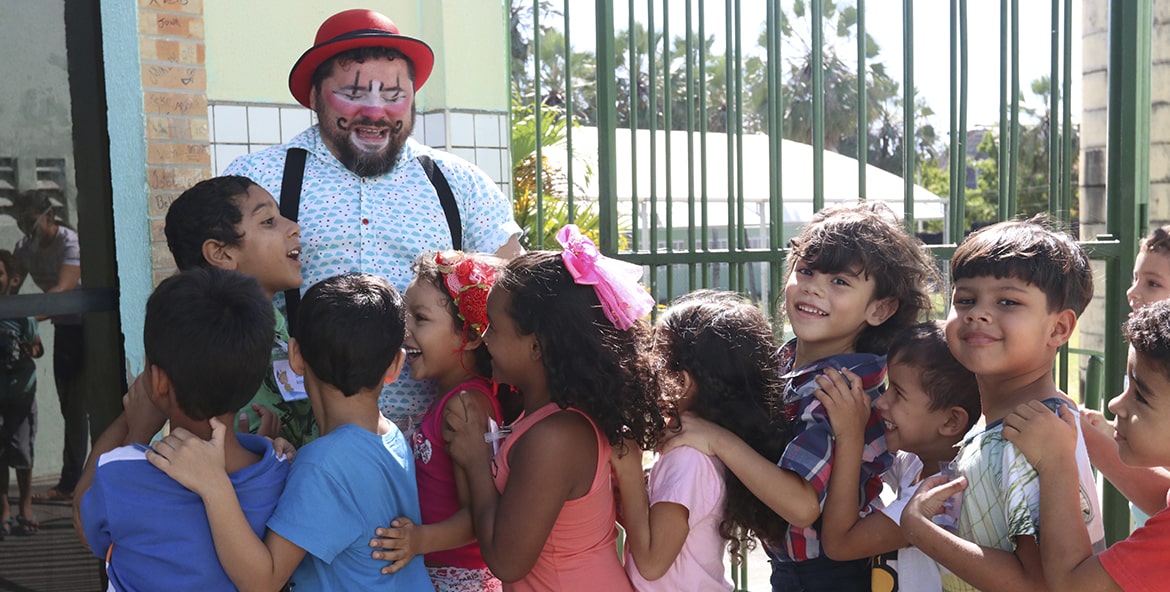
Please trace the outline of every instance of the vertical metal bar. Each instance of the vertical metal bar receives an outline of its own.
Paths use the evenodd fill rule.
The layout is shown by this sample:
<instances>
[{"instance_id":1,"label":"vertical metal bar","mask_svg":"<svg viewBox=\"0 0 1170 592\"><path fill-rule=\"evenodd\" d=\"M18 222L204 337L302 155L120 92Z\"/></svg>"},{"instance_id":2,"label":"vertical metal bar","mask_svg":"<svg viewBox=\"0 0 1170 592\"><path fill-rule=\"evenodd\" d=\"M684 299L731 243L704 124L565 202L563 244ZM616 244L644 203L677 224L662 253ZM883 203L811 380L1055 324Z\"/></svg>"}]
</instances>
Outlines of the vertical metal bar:
<instances>
[{"instance_id":1,"label":"vertical metal bar","mask_svg":"<svg viewBox=\"0 0 1170 592\"><path fill-rule=\"evenodd\" d=\"M868 133L868 123L867 68L866 15L865 0L856 0L857 26L856 40L857 58L857 134L858 196L861 201L867 200Z\"/></svg>"},{"instance_id":2,"label":"vertical metal bar","mask_svg":"<svg viewBox=\"0 0 1170 592\"><path fill-rule=\"evenodd\" d=\"M951 216L957 216L960 224L959 231L952 239L955 243L961 242L965 231L967 227L965 219L965 202L967 159L967 118L968 96L968 53L967 0L959 0L959 89L959 135L961 148L957 157L959 159L957 200L952 209Z\"/></svg>"},{"instance_id":3,"label":"vertical metal bar","mask_svg":"<svg viewBox=\"0 0 1170 592\"><path fill-rule=\"evenodd\" d=\"M1073 129L1071 119L1072 54L1072 0L1064 0L1064 45L1062 99L1063 107L1061 128L1063 133L1062 163L1061 178L1065 180L1062 186L1061 197L1061 209L1071 214L1072 188L1072 169L1074 157L1073 138Z\"/></svg>"},{"instance_id":4,"label":"vertical metal bar","mask_svg":"<svg viewBox=\"0 0 1170 592\"><path fill-rule=\"evenodd\" d=\"M657 151L658 99L657 66L656 59L657 41L655 26L655 0L647 0L647 34L648 38L647 57L647 69L649 89L648 121L649 139L649 215L650 225L649 250L652 255L656 255L659 250L658 244L659 240L657 204L658 189L657 180ZM650 290L657 298L659 294L657 266L651 265ZM661 42L666 43L664 37Z\"/></svg>"},{"instance_id":5,"label":"vertical metal bar","mask_svg":"<svg viewBox=\"0 0 1170 592\"><path fill-rule=\"evenodd\" d=\"M540 49L541 33L539 25L540 0L533 0L533 42L534 86L533 97L534 103L535 165L535 197L537 201L536 220L534 243L535 248L543 248L544 232L543 154L542 137L544 126L542 108L541 85L541 56Z\"/></svg>"},{"instance_id":6,"label":"vertical metal bar","mask_svg":"<svg viewBox=\"0 0 1170 592\"><path fill-rule=\"evenodd\" d=\"M776 3L769 0L766 4L767 62L767 79L769 102L768 120L769 160L772 165L769 169L769 245L772 255L769 259L768 309L773 318L777 318L778 297L783 281L783 251L784 246L783 225L782 155L783 135L783 108L781 86L782 65L781 52L780 11ZM859 12L864 8L864 0L859 0Z\"/></svg>"},{"instance_id":7,"label":"vertical metal bar","mask_svg":"<svg viewBox=\"0 0 1170 592\"><path fill-rule=\"evenodd\" d=\"M1019 209L1019 193L1018 180L1020 132L1019 110L1020 88L1019 55L1019 11L1018 0L1011 0L1011 143L1009 155L1010 163L1008 181L1008 210L1011 216L1015 216Z\"/></svg>"},{"instance_id":8,"label":"vertical metal bar","mask_svg":"<svg viewBox=\"0 0 1170 592\"><path fill-rule=\"evenodd\" d=\"M734 198L735 194L735 152L732 148L732 135L736 121L735 117L734 82L736 73L734 59L725 59L726 108L725 133L727 149L726 153L727 179L727 232L726 237L729 253L736 250L736 211ZM732 19L732 0L725 0L725 56L734 56L734 35ZM728 290L737 290L736 276L733 265L728 263Z\"/></svg>"},{"instance_id":9,"label":"vertical metal bar","mask_svg":"<svg viewBox=\"0 0 1170 592\"><path fill-rule=\"evenodd\" d=\"M959 176L958 171L962 161L960 154L965 148L965 139L960 137L958 127L959 114L958 87L959 67L957 66L959 47L959 18L956 0L950 0L949 5L949 60L950 72L949 89L950 93L949 118L949 190L948 194L950 209L943 243L957 242L961 238L965 213L958 209L958 187L965 183L965 179Z\"/></svg>"},{"instance_id":10,"label":"vertical metal bar","mask_svg":"<svg viewBox=\"0 0 1170 592\"><path fill-rule=\"evenodd\" d=\"M603 253L614 254L618 251L618 215L617 208L615 132L616 122L615 87L614 30L612 0L595 0L596 26L596 57L597 71L602 74L597 77L598 159L599 223L599 248Z\"/></svg>"},{"instance_id":11,"label":"vertical metal bar","mask_svg":"<svg viewBox=\"0 0 1170 592\"><path fill-rule=\"evenodd\" d=\"M1013 215L1009 210L1007 191L1008 187L1007 178L1007 169L1009 165L1009 159L1007 151L1010 141L1010 129L1008 123L1008 104L1007 100L1008 90L1009 58L1008 36L1009 16L1008 0L1000 0L1000 34L999 38L1000 60L999 100L1000 114L998 130L999 135L998 158L998 204L997 219L1001 221L1009 218Z\"/></svg>"},{"instance_id":12,"label":"vertical metal bar","mask_svg":"<svg viewBox=\"0 0 1170 592\"><path fill-rule=\"evenodd\" d=\"M915 230L914 213L914 192L916 177L916 152L917 146L915 128L916 91L914 85L913 37L914 33L913 16L913 0L903 0L903 37L904 79L905 95L903 103L904 110L903 151L903 182L904 186L903 205L903 223L907 231L912 234Z\"/></svg>"},{"instance_id":13,"label":"vertical metal bar","mask_svg":"<svg viewBox=\"0 0 1170 592\"><path fill-rule=\"evenodd\" d=\"M811 3L811 23L812 55L810 64L812 89L812 132L811 143L813 147L813 210L818 211L824 208L824 196L823 159L825 128L824 97L824 87L823 72L824 68L823 45L823 3L815 0Z\"/></svg>"},{"instance_id":14,"label":"vertical metal bar","mask_svg":"<svg viewBox=\"0 0 1170 592\"><path fill-rule=\"evenodd\" d=\"M632 232L630 246L632 251L639 252L639 248L641 235L639 211L640 201L638 190L638 166L637 134L639 127L639 113L638 108L640 96L638 83L640 68L640 62L637 51L638 43L635 33L635 0L629 0L627 8L628 18L628 27L627 31L629 42L628 52L629 98L629 124L631 148L631 161L636 166L631 166L631 185L630 189L631 201L631 214Z\"/></svg>"},{"instance_id":15,"label":"vertical metal bar","mask_svg":"<svg viewBox=\"0 0 1170 592\"><path fill-rule=\"evenodd\" d=\"M1121 256L1107 264L1106 286L1122 286L1131 276L1139 239L1145 224L1145 212L1149 202L1149 150L1151 41L1152 29L1152 0L1130 0L1110 3L1109 34L1110 39L1107 153L1107 223L1110 232L1120 240ZM1129 515L1124 497L1108 486L1105 491L1103 506L1107 541L1111 544L1128 535ZM1126 348L1119 330L1106 330L1106 393L1121 392ZM1124 319L1124 303L1120 289L1106 291L1106 327L1117 328Z\"/></svg>"},{"instance_id":16,"label":"vertical metal bar","mask_svg":"<svg viewBox=\"0 0 1170 592\"><path fill-rule=\"evenodd\" d=\"M566 185L567 211L567 222L571 223L575 222L573 161L574 163L572 144L573 122L574 118L573 107L574 107L572 73L572 48L570 36L570 8L571 2L565 1L563 5L564 21L563 29L565 70L564 75L565 94L564 98L566 125L565 131L566 137L566 175L568 181Z\"/></svg>"},{"instance_id":17,"label":"vertical metal bar","mask_svg":"<svg viewBox=\"0 0 1170 592\"><path fill-rule=\"evenodd\" d=\"M671 78L672 58L670 30L670 0L664 0L662 6L662 45L663 57L662 61L664 118L663 126L664 134L664 194L666 241L666 253L674 253L674 231L672 183L672 144L674 91ZM666 265L667 300L674 297L674 265Z\"/></svg>"},{"instance_id":18,"label":"vertical metal bar","mask_svg":"<svg viewBox=\"0 0 1170 592\"><path fill-rule=\"evenodd\" d=\"M699 89L700 103L699 112L700 120L699 124L700 136L700 160L702 164L700 179L700 220L702 248L702 252L710 252L710 235L708 205L707 166L708 161L707 138L708 127L707 94L707 54L705 20L705 2L700 0L698 4L699 56L700 70ZM711 287L711 264L702 264L702 285Z\"/></svg>"},{"instance_id":19,"label":"vertical metal bar","mask_svg":"<svg viewBox=\"0 0 1170 592\"><path fill-rule=\"evenodd\" d=\"M1061 136L1068 131L1061 127L1056 116L1061 95L1061 88L1058 83L1060 68L1060 6L1061 0L1051 0L1050 60L1048 119L1048 136L1049 184L1048 199L1049 213L1053 218L1068 222L1068 213L1061 208L1060 196L1062 181L1060 176L1062 156L1061 151Z\"/></svg>"},{"instance_id":20,"label":"vertical metal bar","mask_svg":"<svg viewBox=\"0 0 1170 592\"><path fill-rule=\"evenodd\" d=\"M734 20L735 40L735 83L736 123L735 127L736 151L735 190L737 213L736 236L738 249L743 251L747 246L744 210L745 187L743 165L743 115L744 111L743 100L743 67L741 5L740 0L734 1L734 18L729 20ZM742 261L736 265L737 291L746 291L745 274L745 265Z\"/></svg>"},{"instance_id":21,"label":"vertical metal bar","mask_svg":"<svg viewBox=\"0 0 1170 592\"><path fill-rule=\"evenodd\" d=\"M687 252L692 254L696 252L695 199L696 190L695 181L696 168L694 139L695 125L695 111L694 96L695 78L693 4L691 0L687 0L685 8L685 33L686 103L687 163L688 169L687 182ZM697 265L692 261L688 266L688 291L696 289Z\"/></svg>"}]
</instances>

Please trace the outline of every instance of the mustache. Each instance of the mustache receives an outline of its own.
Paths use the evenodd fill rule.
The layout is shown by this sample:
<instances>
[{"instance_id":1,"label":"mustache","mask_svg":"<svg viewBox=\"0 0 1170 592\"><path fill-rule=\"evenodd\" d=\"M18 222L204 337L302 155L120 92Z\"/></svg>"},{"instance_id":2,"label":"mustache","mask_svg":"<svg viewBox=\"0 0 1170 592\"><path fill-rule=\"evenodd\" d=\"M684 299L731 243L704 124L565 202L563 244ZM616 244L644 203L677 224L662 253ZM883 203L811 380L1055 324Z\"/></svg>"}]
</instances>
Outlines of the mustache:
<instances>
[{"instance_id":1,"label":"mustache","mask_svg":"<svg viewBox=\"0 0 1170 592\"><path fill-rule=\"evenodd\" d=\"M343 124L346 129L350 129L355 126L379 128L392 129L395 127L389 120L385 118L377 120L376 121L367 117L360 117L351 121L344 122Z\"/></svg>"}]
</instances>

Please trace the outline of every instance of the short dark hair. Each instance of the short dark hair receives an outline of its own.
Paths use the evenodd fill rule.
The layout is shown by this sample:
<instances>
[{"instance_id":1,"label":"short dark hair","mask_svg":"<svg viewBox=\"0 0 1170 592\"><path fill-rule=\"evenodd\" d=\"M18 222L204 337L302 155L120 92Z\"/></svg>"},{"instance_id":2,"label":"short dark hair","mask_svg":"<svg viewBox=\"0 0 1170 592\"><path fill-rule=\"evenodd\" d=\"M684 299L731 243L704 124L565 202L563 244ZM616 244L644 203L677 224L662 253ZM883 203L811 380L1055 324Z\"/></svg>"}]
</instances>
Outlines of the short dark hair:
<instances>
[{"instance_id":1,"label":"short dark hair","mask_svg":"<svg viewBox=\"0 0 1170 592\"><path fill-rule=\"evenodd\" d=\"M318 378L339 390L346 396L381 385L384 375L402 347L405 330L405 308L403 299L399 292L383 278L366 273L348 273L328 278L310 287L302 299L297 315L297 342L305 362Z\"/></svg>"},{"instance_id":2,"label":"short dark hair","mask_svg":"<svg viewBox=\"0 0 1170 592\"><path fill-rule=\"evenodd\" d=\"M147 301L144 331L144 347L147 361L165 372L174 388L177 402L181 410L192 419L203 420L240 409L255 395L268 370L275 333L274 309L255 278L237 272L213 268L196 268L179 273L162 281Z\"/></svg>"},{"instance_id":3,"label":"short dark hair","mask_svg":"<svg viewBox=\"0 0 1170 592\"><path fill-rule=\"evenodd\" d=\"M898 308L890 318L878 326L866 326L857 339L856 351L885 354L893 334L903 328L917 323L930 312L932 305L929 290L936 277L935 268L922 243L903 229L892 210L881 201L830 207L819 211L797 237L790 240L791 252L788 257L786 277L790 276L799 260L821 273L860 272L875 283L873 298L877 300L892 297L898 302Z\"/></svg>"},{"instance_id":4,"label":"short dark hair","mask_svg":"<svg viewBox=\"0 0 1170 592\"><path fill-rule=\"evenodd\" d=\"M1156 228L1140 241L1139 250L1144 251L1156 252L1165 255L1170 254L1170 224Z\"/></svg>"},{"instance_id":5,"label":"short dark hair","mask_svg":"<svg viewBox=\"0 0 1170 592\"><path fill-rule=\"evenodd\" d=\"M1045 293L1050 313L1070 309L1079 317L1093 296L1093 282L1092 271L1086 254L1070 235L1056 229L1055 223L1046 216L1040 215L1030 219L1001 222L984 228L970 235L956 250L951 260L951 276L953 281L975 277L1016 278L1036 287Z\"/></svg>"},{"instance_id":6,"label":"short dark hair","mask_svg":"<svg viewBox=\"0 0 1170 592\"><path fill-rule=\"evenodd\" d=\"M167 238L167 243L178 268L182 270L200 267L211 267L202 252L203 244L209 239L218 241L229 246L237 246L244 236L235 229L241 222L240 200L256 183L247 177L239 176L220 176L201 181L185 191L171 204L166 215L164 232Z\"/></svg>"},{"instance_id":7,"label":"short dark hair","mask_svg":"<svg viewBox=\"0 0 1170 592\"><path fill-rule=\"evenodd\" d=\"M393 48L377 46L373 47L359 47L342 52L325 61L314 72L311 78L311 86L314 92L319 92L324 79L330 77L336 64L343 64L352 62L363 63L367 60L374 59L403 60L407 65L408 76L411 82L415 82L415 71L413 62L402 52Z\"/></svg>"},{"instance_id":8,"label":"short dark hair","mask_svg":"<svg viewBox=\"0 0 1170 592\"><path fill-rule=\"evenodd\" d=\"M966 429L971 429L981 415L981 404L976 377L973 373L955 359L948 346L945 334L945 323L941 321L930 321L909 327L896 334L888 352L888 365L904 364L917 369L922 387L930 399L930 410L934 411L959 406L969 414Z\"/></svg>"},{"instance_id":9,"label":"short dark hair","mask_svg":"<svg viewBox=\"0 0 1170 592\"><path fill-rule=\"evenodd\" d=\"M1143 356L1148 360L1155 363L1165 378L1170 379L1170 301L1162 300L1135 311L1123 325L1123 335L1135 352Z\"/></svg>"}]
</instances>

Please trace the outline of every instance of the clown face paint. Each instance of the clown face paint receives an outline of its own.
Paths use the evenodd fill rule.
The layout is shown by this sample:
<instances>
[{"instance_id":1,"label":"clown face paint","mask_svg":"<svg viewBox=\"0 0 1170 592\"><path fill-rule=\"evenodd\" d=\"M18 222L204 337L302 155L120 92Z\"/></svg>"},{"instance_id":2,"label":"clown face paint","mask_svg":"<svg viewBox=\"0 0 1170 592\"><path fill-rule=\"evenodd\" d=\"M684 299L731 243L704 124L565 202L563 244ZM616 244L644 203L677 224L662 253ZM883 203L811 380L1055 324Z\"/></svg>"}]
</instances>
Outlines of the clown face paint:
<instances>
[{"instance_id":1,"label":"clown face paint","mask_svg":"<svg viewBox=\"0 0 1170 592\"><path fill-rule=\"evenodd\" d=\"M414 90L406 62L401 59L372 58L359 63L352 61L336 63L332 74L323 80L319 90L313 93L311 103L317 114L322 139L342 164L357 175L366 177L383 175L392 169L405 142L413 130L414 116Z\"/></svg>"}]
</instances>

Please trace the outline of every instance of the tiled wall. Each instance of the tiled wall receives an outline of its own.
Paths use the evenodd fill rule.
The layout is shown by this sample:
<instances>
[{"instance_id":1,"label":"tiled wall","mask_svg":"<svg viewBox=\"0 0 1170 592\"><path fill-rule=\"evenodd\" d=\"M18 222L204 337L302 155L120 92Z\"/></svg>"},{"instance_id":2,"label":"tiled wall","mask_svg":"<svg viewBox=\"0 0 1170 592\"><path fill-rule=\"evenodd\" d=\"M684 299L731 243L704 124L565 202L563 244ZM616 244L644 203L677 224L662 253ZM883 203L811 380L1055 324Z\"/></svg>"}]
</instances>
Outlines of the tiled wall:
<instances>
[{"instance_id":1,"label":"tiled wall","mask_svg":"<svg viewBox=\"0 0 1170 592\"><path fill-rule=\"evenodd\" d=\"M508 147L510 138L507 115L503 113L442 111L417 115L413 137L418 141L430 146L451 152L479 166L498 184L505 195L510 195L510 160ZM212 103L209 109L211 156L214 173L219 174L237 156L286 142L309 126L316 123L315 113L299 106L264 104Z\"/></svg>"}]
</instances>

